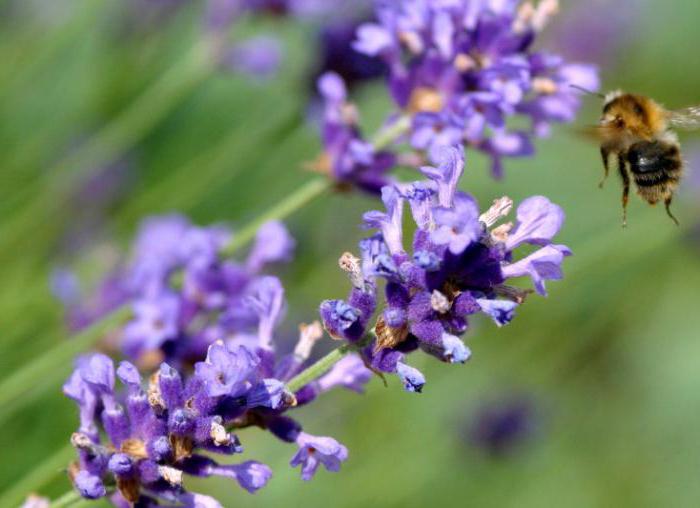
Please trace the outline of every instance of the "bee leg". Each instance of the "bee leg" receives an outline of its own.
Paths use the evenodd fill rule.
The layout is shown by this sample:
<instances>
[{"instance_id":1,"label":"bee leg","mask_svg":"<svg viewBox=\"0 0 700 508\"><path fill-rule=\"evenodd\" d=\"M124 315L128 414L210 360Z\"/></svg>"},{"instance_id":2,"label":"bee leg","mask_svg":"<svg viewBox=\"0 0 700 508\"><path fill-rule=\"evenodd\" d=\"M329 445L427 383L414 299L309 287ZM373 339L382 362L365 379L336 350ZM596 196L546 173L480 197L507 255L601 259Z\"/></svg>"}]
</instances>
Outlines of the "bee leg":
<instances>
[{"instance_id":1,"label":"bee leg","mask_svg":"<svg viewBox=\"0 0 700 508\"><path fill-rule=\"evenodd\" d=\"M673 214L670 209L670 206L672 202L673 198L672 196L667 198L666 197L665 204L666 211L668 215L674 222L677 226L681 226L678 220Z\"/></svg>"},{"instance_id":2,"label":"bee leg","mask_svg":"<svg viewBox=\"0 0 700 508\"><path fill-rule=\"evenodd\" d=\"M600 149L601 156L603 161L604 169L604 175L602 180L600 181L598 186L602 189L609 175L609 161L610 151L607 147L603 146Z\"/></svg>"},{"instance_id":3,"label":"bee leg","mask_svg":"<svg viewBox=\"0 0 700 508\"><path fill-rule=\"evenodd\" d=\"M623 193L622 197L623 215L623 219L622 226L627 228L627 207L629 199L630 185L630 178L626 168L626 154L620 153L618 157L618 169L623 182Z\"/></svg>"}]
</instances>

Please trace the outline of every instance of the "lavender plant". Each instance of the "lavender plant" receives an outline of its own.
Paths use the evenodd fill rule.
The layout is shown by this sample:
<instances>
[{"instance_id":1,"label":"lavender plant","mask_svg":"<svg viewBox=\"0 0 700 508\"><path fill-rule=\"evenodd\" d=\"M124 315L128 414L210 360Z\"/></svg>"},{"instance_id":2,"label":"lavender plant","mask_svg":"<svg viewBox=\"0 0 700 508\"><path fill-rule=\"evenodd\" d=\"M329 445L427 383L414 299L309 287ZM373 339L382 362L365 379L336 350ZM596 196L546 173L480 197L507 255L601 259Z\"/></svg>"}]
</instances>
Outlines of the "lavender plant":
<instances>
[{"instance_id":1,"label":"lavender plant","mask_svg":"<svg viewBox=\"0 0 700 508\"><path fill-rule=\"evenodd\" d=\"M408 392L421 392L427 380L410 362L408 354L420 350L446 363L464 363L472 356L463 339L475 314L487 315L498 327L508 324L531 292L546 296L546 281L562 279L562 262L572 251L554 241L564 221L564 211L544 196L532 196L518 205L514 222L507 222L515 203L508 197L498 198L484 211L473 196L458 190L465 169L465 151L479 150L491 157L493 175L501 176L503 157L533 155L532 138L547 135L551 123L572 121L580 103L569 84L595 89L598 85L594 68L531 49L536 36L556 10L556 2L478 1L386 0L375 3L376 22L360 25L353 48L365 56L383 60L390 94L397 108L369 141L360 133L358 109L351 103L344 80L335 72L322 74L317 84L323 100L322 139L324 151L316 166L330 178L302 188L263 217L280 219L332 185L348 189L358 188L380 195L386 210L366 212L363 226L375 232L360 242L359 257L344 253L339 262L353 286L346 300L330 299L320 303L321 324L301 325L299 341L293 351L278 355L275 335L286 305L281 281L262 273L267 264L290 260L296 244L280 221L259 220L238 240L224 226L198 227L182 216L153 217L142 224L130 258L107 275L94 294L85 299L72 297L67 312L74 330L97 326L117 310L129 310L129 320L102 337L101 352L79 356L62 391L78 404L80 425L70 440L79 457L69 468L69 477L80 496L87 499L109 498L117 506L222 506L216 499L186 490L182 475L230 477L249 493L264 487L273 471L255 460L224 464L209 455L234 456L244 451L235 431L255 426L296 447L289 464L301 467L301 478L309 481L320 467L337 472L349 453L336 439L307 434L292 413L335 387L361 392L373 375L395 374ZM282 14L301 7L303 2L241 2L214 0L208 3L207 27L220 43L235 19L251 9ZM238 45L229 63L268 71L270 61ZM342 345L311 364L312 346L324 336L323 328ZM426 179L401 183L392 172L399 165L415 166ZM229 256L249 239L246 234L256 238L246 260L237 264ZM402 213L409 205L415 231L410 248ZM515 285L514 279L530 277L535 291ZM530 128L513 127L517 118L529 120ZM61 295L75 293L70 284L59 287ZM123 360L117 365L105 352Z\"/></svg>"},{"instance_id":2,"label":"lavender plant","mask_svg":"<svg viewBox=\"0 0 700 508\"><path fill-rule=\"evenodd\" d=\"M557 0L545 0L534 6L533 2L460 0L453 2L435 2L428 0L387 0L375 2L376 21L359 26L354 48L362 54L383 59L388 69L387 89L397 109L386 117L384 128L390 142L377 144L366 140L359 129L359 115L349 100L341 77L334 73L320 77L319 88L326 104L323 126L324 154L316 167L344 186L350 184L377 192L388 180L387 172L398 163L414 165L433 150L442 146L462 145L466 148L480 151L490 157L492 174L497 178L503 175L503 158L527 156L534 153L533 138L548 136L552 122L572 122L581 103L571 84L594 90L599 86L596 68L588 64L570 63L553 53L532 50L535 39L558 9ZM399 158L395 144L406 142L421 157ZM530 123L529 128L523 126L522 118Z\"/></svg>"},{"instance_id":3,"label":"lavender plant","mask_svg":"<svg viewBox=\"0 0 700 508\"><path fill-rule=\"evenodd\" d=\"M544 197L531 197L519 206L516 224L495 225L512 210L512 200L501 198L482 214L473 198L456 190L465 166L462 147L443 149L439 166L421 168L429 181L384 186L382 193L387 212L367 212L364 223L380 232L360 242L362 261L348 253L340 259L354 286L347 301L327 300L319 307L324 326L331 336L350 343L305 369L313 345L323 334L319 324L302 325L299 342L292 353L277 359L273 337L285 305L281 282L272 276L253 279L242 293L222 291L231 279L216 261L222 230L193 228L178 217L151 222L138 237L135 262L126 279L144 294L157 296L148 311L137 310L145 303L136 301L137 319L124 327L125 353L158 350L166 359L144 387L137 367L125 361L115 371L126 391L116 392L114 362L102 353L81 357L63 392L79 404L80 428L70 439L80 458L70 467L70 476L80 495L91 500L109 495L116 506L156 506L166 503L220 507L214 499L184 490L183 475L232 477L249 493L263 487L272 474L267 466L254 461L224 466L201 453L210 452L231 455L243 452L234 430L254 425L299 448L289 464L302 467L302 479L311 479L320 464L335 472L348 457L347 449L332 438L309 435L287 411L314 401L319 394L339 385L359 392L373 372L398 374L407 391L420 392L426 381L421 373L404 361L407 353L420 349L448 363L464 363L472 354L459 337L468 329L468 317L481 311L501 326L508 323L528 292L505 283L511 278L530 275L538 292L545 295L545 281L561 278L560 264L570 250L551 241L563 223L563 211ZM167 284L175 269L185 267L182 303L189 300L205 308L234 310L240 321L257 327L255 333L214 326L213 332L187 336L179 327L174 296ZM246 265L254 273L265 262L287 257L291 242L278 224L264 227ZM417 228L411 255L404 250L402 215L405 200L409 202ZM513 251L527 242L540 248L516 261ZM378 279L386 280L384 302L378 302ZM202 345L208 345L205 358L195 361ZM384 309L370 328L372 317L379 306ZM195 238L183 242L183 230ZM212 323L221 324L221 314Z\"/></svg>"},{"instance_id":4,"label":"lavender plant","mask_svg":"<svg viewBox=\"0 0 700 508\"><path fill-rule=\"evenodd\" d=\"M194 372L183 374L163 362L145 386L137 368L129 362L121 362L116 371L110 358L100 353L78 358L76 369L64 387L64 393L77 402L80 411L80 428L70 439L80 458L69 469L70 476L81 497L95 499L110 495L115 506L160 506L162 502L196 506L217 507L222 505L210 497L188 492L183 487L183 474L205 477L217 475L236 480L242 488L252 493L264 486L273 474L269 467L254 460L222 466L202 452L226 455L243 454L243 448L233 430L252 426L261 427L283 441L296 444L297 450L290 461L291 466L301 466L302 479L310 480L320 465L335 472L347 458L347 449L332 438L315 436L304 432L297 421L286 415L288 410L308 403L322 393L339 386L361 391L370 374L358 357L347 357L318 379L291 392L286 386L302 369L322 331L318 323L301 326L299 341L293 352L277 358L271 334L282 310L283 289L276 277L262 278L257 290L251 295L249 305L261 312L257 334L216 342L210 345L204 359L194 364ZM125 390L115 391L115 371Z\"/></svg>"}]
</instances>

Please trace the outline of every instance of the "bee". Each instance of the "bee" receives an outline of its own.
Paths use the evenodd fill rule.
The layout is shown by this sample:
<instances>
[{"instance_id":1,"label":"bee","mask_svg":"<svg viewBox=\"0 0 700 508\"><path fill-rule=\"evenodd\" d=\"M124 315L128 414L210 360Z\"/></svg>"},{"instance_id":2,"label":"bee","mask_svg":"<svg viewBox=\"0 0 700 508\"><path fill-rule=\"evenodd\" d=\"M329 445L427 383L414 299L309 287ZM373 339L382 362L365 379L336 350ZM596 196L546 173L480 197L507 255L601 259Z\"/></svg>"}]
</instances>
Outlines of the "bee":
<instances>
[{"instance_id":1,"label":"bee","mask_svg":"<svg viewBox=\"0 0 700 508\"><path fill-rule=\"evenodd\" d=\"M609 174L611 163L611 157L615 156L617 168L623 183L622 205L623 209L623 227L627 226L627 210L631 181L635 183L637 194L649 204L655 205L663 200L668 216L679 226L679 222L671 211L671 205L683 173L683 164L678 136L672 129L700 130L700 106L691 107L677 110L668 110L649 97L616 91L605 94L599 94L574 86L574 87L602 98L604 102L602 115L599 123L593 130L596 137L600 142L600 152L603 160L604 176L598 187L602 188Z\"/></svg>"}]
</instances>

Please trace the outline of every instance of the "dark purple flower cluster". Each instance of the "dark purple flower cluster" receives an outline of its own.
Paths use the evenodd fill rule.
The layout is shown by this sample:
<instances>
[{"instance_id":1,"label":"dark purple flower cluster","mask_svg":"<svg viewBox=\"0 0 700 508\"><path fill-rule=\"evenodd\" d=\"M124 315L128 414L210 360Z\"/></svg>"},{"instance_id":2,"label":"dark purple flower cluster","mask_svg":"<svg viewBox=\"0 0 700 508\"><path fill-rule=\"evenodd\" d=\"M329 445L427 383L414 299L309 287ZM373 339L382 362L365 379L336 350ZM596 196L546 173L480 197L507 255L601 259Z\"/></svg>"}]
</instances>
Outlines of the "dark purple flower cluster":
<instances>
[{"instance_id":1,"label":"dark purple flower cluster","mask_svg":"<svg viewBox=\"0 0 700 508\"><path fill-rule=\"evenodd\" d=\"M321 378L292 393L285 384L301 371L322 331L318 323L301 327L300 339L293 353L277 358L271 338L284 304L283 289L277 278L264 277L247 299L247 305L261 314L257 333L211 344L203 361L195 363L193 373L185 375L164 362L144 386L137 367L123 361L116 370L116 375L124 386L124 391L115 390L115 371L112 360L100 353L79 359L76 369L64 387L64 393L79 404L80 428L72 437L72 444L78 450L79 460L69 469L73 484L84 498L95 499L111 494L116 506L152 506L180 504L187 506L220 507L213 498L188 492L183 487L183 474L205 477L216 475L234 479L247 491L254 492L266 484L272 473L269 466L253 461L224 466L202 453L230 455L242 453L243 449L233 430L251 426L266 429L283 441L296 444L298 449L289 464L301 467L303 480L311 479L320 465L335 472L347 458L347 449L332 438L305 434L297 421L285 414L290 408L308 403L324 392L339 386L360 391L371 375L358 356L347 357Z\"/></svg>"},{"instance_id":2,"label":"dark purple flower cluster","mask_svg":"<svg viewBox=\"0 0 700 508\"><path fill-rule=\"evenodd\" d=\"M481 151L491 157L493 174L497 177L503 174L502 158L534 154L532 138L548 135L551 122L572 122L580 105L580 100L571 84L594 90L599 86L596 69L589 65L568 63L555 54L531 50L537 35L557 9L557 0L543 0L535 7L531 1L509 0L458 0L446 2L427 0L376 0L376 21L359 26L354 48L367 56L380 58L387 64L389 92L400 111L387 118L385 130L398 132L392 141L408 141L413 149L428 154L439 147L460 145ZM319 85L326 102L326 119L323 138L326 156L330 159L331 174L337 181L363 184L366 180L385 181L386 161L391 159L387 153L375 153L356 128L356 114L347 114L349 108L339 77L322 76ZM523 117L529 120L531 127L513 127L512 117ZM327 132L339 131L344 126L342 142ZM346 115L336 114L342 108Z\"/></svg>"},{"instance_id":3,"label":"dark purple flower cluster","mask_svg":"<svg viewBox=\"0 0 700 508\"><path fill-rule=\"evenodd\" d=\"M386 212L371 211L365 215L366 226L380 232L360 243L362 261L347 253L341 260L341 266L351 274L353 288L347 301L327 300L321 306L321 317L330 335L356 342L365 337L377 306L377 278L385 280L385 302L374 326L375 339L363 352L367 362L375 371L398 374L408 391L420 391L425 381L422 374L404 362L405 354L420 349L448 363L463 363L470 357L470 351L460 338L468 330L468 317L479 312L490 316L498 326L507 324L529 292L507 284L509 279L526 276L531 278L538 293L546 295L545 280L560 280L562 259L571 254L568 247L551 243L565 219L562 209L541 195L522 201L516 212L517 223L496 224L509 214L514 203L508 198L500 198L483 214L474 198L456 189L464 167L463 150L459 147L442 149L439 167L422 167L422 171L430 180L407 184L395 184L381 189ZM405 201L409 203L416 227L411 253L404 249L402 218ZM515 250L525 243L540 247L521 259L516 259Z\"/></svg>"},{"instance_id":4,"label":"dark purple flower cluster","mask_svg":"<svg viewBox=\"0 0 700 508\"><path fill-rule=\"evenodd\" d=\"M84 326L110 310L126 303L133 304L134 317L121 332L113 337L113 346L141 366L154 367L164 360L177 368L189 365L204 357L209 345L219 339L226 340L238 334L250 333L258 325L259 315L257 309L243 303L265 282L259 275L266 264L290 260L296 243L280 222L269 222L261 227L245 262L239 263L222 257L221 252L233 237L227 228L195 226L182 216L171 215L150 218L144 221L137 236L130 262L105 279L94 296L82 304L76 303L68 310L74 324Z\"/></svg>"}]
</instances>

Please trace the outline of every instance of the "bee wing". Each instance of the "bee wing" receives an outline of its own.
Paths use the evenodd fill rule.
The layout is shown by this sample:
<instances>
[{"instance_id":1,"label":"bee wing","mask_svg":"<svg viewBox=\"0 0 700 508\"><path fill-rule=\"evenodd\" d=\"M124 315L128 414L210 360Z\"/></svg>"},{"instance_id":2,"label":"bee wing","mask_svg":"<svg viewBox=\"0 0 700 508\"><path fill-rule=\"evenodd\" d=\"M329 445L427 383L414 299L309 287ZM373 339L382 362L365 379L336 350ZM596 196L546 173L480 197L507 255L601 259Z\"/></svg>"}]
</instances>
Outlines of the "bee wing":
<instances>
[{"instance_id":1,"label":"bee wing","mask_svg":"<svg viewBox=\"0 0 700 508\"><path fill-rule=\"evenodd\" d=\"M700 129L700 106L694 106L676 110L667 111L668 120L671 127L684 130L695 130Z\"/></svg>"}]
</instances>

